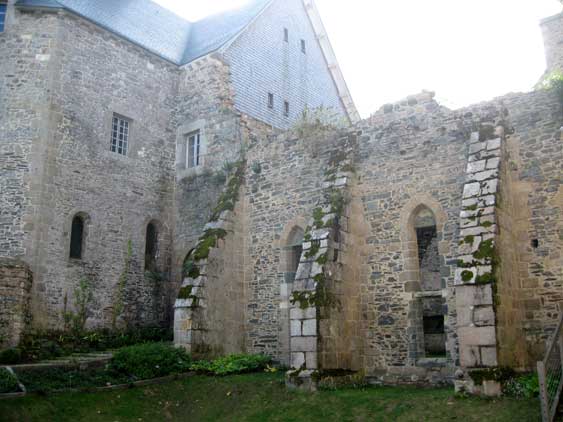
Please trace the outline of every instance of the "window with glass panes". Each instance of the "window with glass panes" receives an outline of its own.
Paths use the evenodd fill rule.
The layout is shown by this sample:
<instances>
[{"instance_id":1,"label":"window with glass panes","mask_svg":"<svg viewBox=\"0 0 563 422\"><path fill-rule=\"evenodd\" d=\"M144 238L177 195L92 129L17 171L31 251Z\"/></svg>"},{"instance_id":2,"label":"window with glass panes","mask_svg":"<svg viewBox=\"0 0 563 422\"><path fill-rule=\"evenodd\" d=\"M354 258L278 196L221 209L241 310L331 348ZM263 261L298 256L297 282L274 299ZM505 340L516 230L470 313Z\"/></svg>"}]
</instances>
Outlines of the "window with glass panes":
<instances>
[{"instance_id":1,"label":"window with glass panes","mask_svg":"<svg viewBox=\"0 0 563 422\"><path fill-rule=\"evenodd\" d=\"M187 135L187 168L192 168L200 166L202 163L202 159L201 136L200 131L198 130Z\"/></svg>"},{"instance_id":2,"label":"window with glass panes","mask_svg":"<svg viewBox=\"0 0 563 422\"><path fill-rule=\"evenodd\" d=\"M123 155L127 155L129 140L130 120L114 114L112 123L111 142L111 151Z\"/></svg>"}]
</instances>

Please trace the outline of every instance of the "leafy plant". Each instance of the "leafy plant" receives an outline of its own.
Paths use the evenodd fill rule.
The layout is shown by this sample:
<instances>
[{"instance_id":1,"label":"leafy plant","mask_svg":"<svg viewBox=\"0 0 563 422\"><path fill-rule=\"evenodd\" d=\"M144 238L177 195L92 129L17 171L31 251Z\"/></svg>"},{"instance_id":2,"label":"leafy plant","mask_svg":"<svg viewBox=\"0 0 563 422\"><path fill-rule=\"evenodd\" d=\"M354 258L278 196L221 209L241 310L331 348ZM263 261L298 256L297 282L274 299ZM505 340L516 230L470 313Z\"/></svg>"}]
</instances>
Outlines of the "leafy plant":
<instances>
[{"instance_id":1,"label":"leafy plant","mask_svg":"<svg viewBox=\"0 0 563 422\"><path fill-rule=\"evenodd\" d=\"M19 363L21 361L22 353L20 349L18 348L10 348L12 349L7 349L0 352L0 365L11 365Z\"/></svg>"},{"instance_id":2,"label":"leafy plant","mask_svg":"<svg viewBox=\"0 0 563 422\"><path fill-rule=\"evenodd\" d=\"M204 361L204 360L195 362L191 365L190 369L197 372L222 376L232 374L252 372L265 370L271 362L271 358L264 355L250 355L238 354L219 358L213 361Z\"/></svg>"},{"instance_id":3,"label":"leafy plant","mask_svg":"<svg viewBox=\"0 0 563 422\"><path fill-rule=\"evenodd\" d=\"M78 285L74 290L75 312L67 310L68 302L68 297L65 292L64 300L63 317L65 330L71 329L75 332L79 333L84 331L87 320L88 319L89 305L93 298L93 290L90 281L86 278L81 278Z\"/></svg>"},{"instance_id":4,"label":"leafy plant","mask_svg":"<svg viewBox=\"0 0 563 422\"><path fill-rule=\"evenodd\" d=\"M540 391L539 386L539 382L537 374L529 374L510 378L503 385L503 393L509 396L520 398L533 398L539 396Z\"/></svg>"},{"instance_id":5,"label":"leafy plant","mask_svg":"<svg viewBox=\"0 0 563 422\"><path fill-rule=\"evenodd\" d=\"M18 384L18 380L16 376L7 369L5 368L0 368L0 394L17 392L19 388Z\"/></svg>"},{"instance_id":6,"label":"leafy plant","mask_svg":"<svg viewBox=\"0 0 563 422\"><path fill-rule=\"evenodd\" d=\"M189 370L191 363L191 357L183 350L164 343L151 343L132 346L121 349L115 353L109 364L109 368L118 373L130 375L137 379L147 379L165 376L171 374L185 372Z\"/></svg>"}]
</instances>

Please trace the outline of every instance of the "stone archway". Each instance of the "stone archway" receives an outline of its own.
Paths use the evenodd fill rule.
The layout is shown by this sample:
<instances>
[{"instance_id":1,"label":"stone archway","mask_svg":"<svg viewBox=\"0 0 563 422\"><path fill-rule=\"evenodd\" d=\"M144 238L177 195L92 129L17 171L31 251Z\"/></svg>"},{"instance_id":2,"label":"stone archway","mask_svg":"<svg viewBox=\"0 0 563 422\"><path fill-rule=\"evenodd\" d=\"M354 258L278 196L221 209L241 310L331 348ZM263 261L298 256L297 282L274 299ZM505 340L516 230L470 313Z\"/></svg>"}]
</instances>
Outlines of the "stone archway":
<instances>
[{"instance_id":1,"label":"stone archway","mask_svg":"<svg viewBox=\"0 0 563 422\"><path fill-rule=\"evenodd\" d=\"M419 359L430 357L446 357L446 330L447 318L446 311L447 289L441 275L441 270L443 258L440 252L440 243L446 218L445 214L440 204L429 196L423 195L411 199L404 207L401 217L402 224L401 239L406 273L405 292L411 294L410 301L408 339L411 352L409 359L411 365L416 365Z\"/></svg>"}]
</instances>

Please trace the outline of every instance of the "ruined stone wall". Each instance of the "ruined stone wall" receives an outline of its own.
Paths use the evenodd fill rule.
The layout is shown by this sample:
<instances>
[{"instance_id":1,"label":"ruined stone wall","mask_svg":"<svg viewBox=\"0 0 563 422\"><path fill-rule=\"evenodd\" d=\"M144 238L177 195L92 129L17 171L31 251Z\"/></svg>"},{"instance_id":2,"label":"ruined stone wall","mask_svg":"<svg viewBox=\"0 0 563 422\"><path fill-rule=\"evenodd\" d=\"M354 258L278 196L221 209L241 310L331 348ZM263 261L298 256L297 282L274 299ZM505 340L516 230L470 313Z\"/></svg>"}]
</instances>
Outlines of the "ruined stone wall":
<instances>
[{"instance_id":1,"label":"ruined stone wall","mask_svg":"<svg viewBox=\"0 0 563 422\"><path fill-rule=\"evenodd\" d=\"M21 335L27 327L30 321L30 305L32 281L32 275L27 264L20 260L5 258L0 258L0 310L0 348L7 347L15 347L19 342Z\"/></svg>"},{"instance_id":2,"label":"ruined stone wall","mask_svg":"<svg viewBox=\"0 0 563 422\"><path fill-rule=\"evenodd\" d=\"M540 91L527 94L510 95L499 99L506 108L509 130L503 155L499 201L501 277L498 285L497 326L499 349L499 364L529 369L534 367L536 361L541 360L547 338L555 326L562 310L563 290L563 193L562 183L563 143L560 126L563 120L560 101L555 93Z\"/></svg>"},{"instance_id":3,"label":"ruined stone wall","mask_svg":"<svg viewBox=\"0 0 563 422\"><path fill-rule=\"evenodd\" d=\"M113 317L118 280L126 265L129 241L131 245L130 269L123 290L124 311L119 319L119 324L153 324L166 321L170 306L166 293L167 281L145 276L144 263L146 227L151 220L156 220L159 231L158 270L167 278L170 265L170 241L172 217L172 192L174 172L174 140L169 129L176 88L176 70L173 66L118 38L78 17L67 13L52 14L16 12L22 21L30 19L34 28L50 28L42 22L51 19L55 35L48 41L51 49L35 60L43 60L35 66L48 66L47 82L38 98L46 96L39 134L41 148L37 155L37 172L34 176L33 195L34 214L27 228L30 233L26 257L34 273L33 300L34 324L38 326L61 327L65 295L68 301L68 310L73 310L74 290L81 278L87 278L94 292L94 299L89 305L88 326L109 325ZM128 154L123 156L110 151L110 136L113 112L131 119ZM84 251L82 260L69 260L70 229L73 216L80 212L86 217ZM35 104L35 98L23 91L26 103ZM31 42L43 42L43 37L32 35ZM26 37L26 30L18 31L18 37ZM29 83L42 82L35 77ZM14 121L26 121L16 115Z\"/></svg>"},{"instance_id":4,"label":"ruined stone wall","mask_svg":"<svg viewBox=\"0 0 563 422\"><path fill-rule=\"evenodd\" d=\"M180 281L182 264L188 253L195 245L216 204L219 195L222 190L229 165L240 159L251 139L257 136L265 137L272 130L269 126L237 112L234 107L234 96L229 67L220 55L214 54L198 60L182 68L173 120L174 135L176 139L175 225L174 230L174 253L173 278L176 283ZM186 135L198 129L202 136L204 153L202 166L192 169L181 168L180 160L180 145Z\"/></svg>"},{"instance_id":5,"label":"ruined stone wall","mask_svg":"<svg viewBox=\"0 0 563 422\"><path fill-rule=\"evenodd\" d=\"M430 209L436 221L438 235L439 269L441 277L441 287L431 294L444 301L447 358L442 364L455 365L458 359L457 350L454 278L459 230L459 214L461 206L470 128L473 123L470 117L464 122L464 117L442 108L432 100L432 93L424 93L397 104L387 106L357 127L361 130L356 161L360 183L359 187L364 216L369 225L369 231L365 234L362 267L362 333L365 343L364 367L372 374L377 374L380 369L395 367L396 376L401 376L401 367L425 366L424 343L422 329L423 301L430 293L422 291L418 251L413 216L423 207ZM438 378L445 376L438 372Z\"/></svg>"},{"instance_id":6,"label":"ruined stone wall","mask_svg":"<svg viewBox=\"0 0 563 422\"><path fill-rule=\"evenodd\" d=\"M339 142L339 135L335 132L312 129L303 133L292 132L276 137L256 137L249 146L247 154L250 169L247 175L245 198L248 222L245 285L248 295L246 315L247 325L247 351L256 353L263 352L285 362L289 361L286 348L289 334L288 293L291 293L292 283L286 280L287 273L285 251L291 229L299 226L303 231L322 194L324 174L327 169L328 152Z\"/></svg>"}]
</instances>

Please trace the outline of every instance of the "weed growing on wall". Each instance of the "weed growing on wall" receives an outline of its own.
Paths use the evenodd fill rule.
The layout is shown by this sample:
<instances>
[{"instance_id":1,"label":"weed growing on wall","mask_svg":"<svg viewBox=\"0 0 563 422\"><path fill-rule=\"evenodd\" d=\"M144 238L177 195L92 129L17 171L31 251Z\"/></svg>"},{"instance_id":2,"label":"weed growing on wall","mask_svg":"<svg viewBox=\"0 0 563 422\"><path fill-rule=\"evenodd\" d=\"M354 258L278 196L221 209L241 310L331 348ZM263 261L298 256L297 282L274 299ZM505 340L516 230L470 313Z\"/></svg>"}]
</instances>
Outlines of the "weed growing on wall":
<instances>
[{"instance_id":1,"label":"weed growing on wall","mask_svg":"<svg viewBox=\"0 0 563 422\"><path fill-rule=\"evenodd\" d=\"M132 255L132 242L130 239L127 244L127 249L125 258L124 263L124 268L119 278L116 288L114 299L112 315L112 329L115 329L117 324L117 320L122 314L124 310L124 299L126 286L131 265Z\"/></svg>"}]
</instances>

